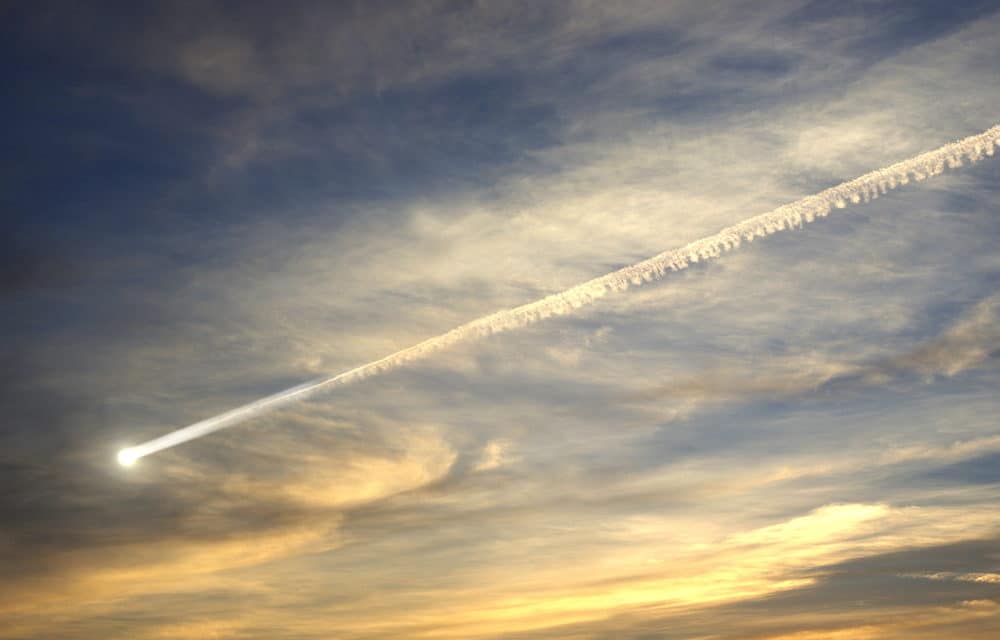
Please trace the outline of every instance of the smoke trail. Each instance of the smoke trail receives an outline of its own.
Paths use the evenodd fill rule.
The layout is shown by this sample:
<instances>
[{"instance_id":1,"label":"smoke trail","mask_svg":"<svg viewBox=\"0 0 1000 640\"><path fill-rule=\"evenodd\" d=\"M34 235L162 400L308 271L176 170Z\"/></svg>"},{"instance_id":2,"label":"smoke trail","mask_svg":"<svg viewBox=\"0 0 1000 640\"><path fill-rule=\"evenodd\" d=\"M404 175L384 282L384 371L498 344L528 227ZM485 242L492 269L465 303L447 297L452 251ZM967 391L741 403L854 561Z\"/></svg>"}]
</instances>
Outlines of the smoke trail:
<instances>
[{"instance_id":1,"label":"smoke trail","mask_svg":"<svg viewBox=\"0 0 1000 640\"><path fill-rule=\"evenodd\" d=\"M622 292L633 286L660 279L669 272L681 270L701 260L712 259L758 237L765 237L783 230L800 227L850 203L867 202L911 181L920 181L943 173L946 167L957 168L993 155L996 147L1000 147L1000 124L984 132L875 171L770 211L750 218L678 249L668 251L536 301L488 315L380 359L333 376L317 379L194 424L120 452L119 461L127 465L142 457L233 425L263 412L304 398L317 391L341 386L391 370L457 343L528 325L553 316L565 314L589 304L611 292Z\"/></svg>"}]
</instances>

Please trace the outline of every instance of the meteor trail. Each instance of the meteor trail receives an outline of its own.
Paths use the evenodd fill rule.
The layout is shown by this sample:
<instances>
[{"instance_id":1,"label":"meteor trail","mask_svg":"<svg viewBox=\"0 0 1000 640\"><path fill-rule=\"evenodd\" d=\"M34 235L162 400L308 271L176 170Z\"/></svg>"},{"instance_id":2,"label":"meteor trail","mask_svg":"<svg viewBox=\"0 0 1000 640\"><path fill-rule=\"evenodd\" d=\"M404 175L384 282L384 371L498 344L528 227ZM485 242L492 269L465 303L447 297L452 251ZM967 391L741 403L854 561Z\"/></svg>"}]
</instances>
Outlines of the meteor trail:
<instances>
[{"instance_id":1,"label":"meteor trail","mask_svg":"<svg viewBox=\"0 0 1000 640\"><path fill-rule=\"evenodd\" d=\"M920 181L942 173L946 167L959 168L966 162L975 163L995 153L994 147L1000 147L1000 125L995 125L986 131L872 172L725 228L715 234L588 281L566 290L520 306L490 314L382 358L335 375L316 379L204 420L119 452L118 459L123 466L130 466L142 457L239 423L264 412L304 398L320 390L343 386L396 368L459 342L529 325L552 316L561 315L593 302L610 292L622 292L635 285L660 279L669 272L681 270L698 261L712 259L740 246L741 242L803 225L851 203L867 202L910 181Z\"/></svg>"}]
</instances>

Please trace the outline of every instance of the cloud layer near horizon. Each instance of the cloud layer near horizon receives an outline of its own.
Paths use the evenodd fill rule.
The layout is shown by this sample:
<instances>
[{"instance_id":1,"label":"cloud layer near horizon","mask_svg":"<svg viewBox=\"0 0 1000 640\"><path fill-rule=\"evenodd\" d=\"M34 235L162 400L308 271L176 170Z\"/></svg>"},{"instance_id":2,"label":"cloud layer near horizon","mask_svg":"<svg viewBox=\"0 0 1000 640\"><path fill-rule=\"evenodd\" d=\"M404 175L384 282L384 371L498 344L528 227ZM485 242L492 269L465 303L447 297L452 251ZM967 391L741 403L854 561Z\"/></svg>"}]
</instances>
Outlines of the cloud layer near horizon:
<instances>
[{"instance_id":1,"label":"cloud layer near horizon","mask_svg":"<svg viewBox=\"0 0 1000 640\"><path fill-rule=\"evenodd\" d=\"M606 299L586 312L484 340L163 454L127 471L112 465L116 449L310 378L366 362L490 312L534 299L996 123L997 16L988 3L824 8L818 3L577 3L519 5L446 3L254 6L235 14L212 2L178 12L43 5L6 11L17 32L9 70L19 89L7 117L15 120L0 294L5 304L1 430L0 635L12 638L699 638L989 638L1000 630L998 583L970 578L1000 573L996 520L1000 435L996 425L998 160L937 178L682 273L655 286Z\"/></svg>"}]
</instances>

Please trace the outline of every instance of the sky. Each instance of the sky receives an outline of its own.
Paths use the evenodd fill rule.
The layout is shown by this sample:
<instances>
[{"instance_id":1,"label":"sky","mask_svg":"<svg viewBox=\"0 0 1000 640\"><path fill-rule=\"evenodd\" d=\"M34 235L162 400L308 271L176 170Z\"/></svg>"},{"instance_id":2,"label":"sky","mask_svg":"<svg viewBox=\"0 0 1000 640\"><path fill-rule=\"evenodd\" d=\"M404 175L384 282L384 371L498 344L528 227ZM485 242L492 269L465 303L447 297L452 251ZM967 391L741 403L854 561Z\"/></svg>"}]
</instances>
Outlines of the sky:
<instances>
[{"instance_id":1,"label":"sky","mask_svg":"<svg viewBox=\"0 0 1000 640\"><path fill-rule=\"evenodd\" d=\"M311 379L351 369L495 311L533 301L866 173L1000 124L1000 9L995 2L639 2L42 2L7 2L0 9L0 63L5 81L0 211L0 636L6 639L672 639L755 640L993 638L1000 636L1000 252L1000 157L995 155L773 236L559 317L448 348L399 368L309 398L122 467L116 451Z\"/></svg>"}]
</instances>

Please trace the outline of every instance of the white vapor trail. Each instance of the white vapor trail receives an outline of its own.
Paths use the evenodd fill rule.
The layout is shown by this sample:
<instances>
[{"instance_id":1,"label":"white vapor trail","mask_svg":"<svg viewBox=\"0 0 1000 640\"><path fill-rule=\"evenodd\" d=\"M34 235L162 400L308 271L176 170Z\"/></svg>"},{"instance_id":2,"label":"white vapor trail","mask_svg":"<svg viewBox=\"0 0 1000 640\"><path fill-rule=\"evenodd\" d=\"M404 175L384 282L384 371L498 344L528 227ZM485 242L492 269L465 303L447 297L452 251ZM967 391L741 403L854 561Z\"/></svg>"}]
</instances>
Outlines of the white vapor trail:
<instances>
[{"instance_id":1,"label":"white vapor trail","mask_svg":"<svg viewBox=\"0 0 1000 640\"><path fill-rule=\"evenodd\" d=\"M660 279L669 272L681 270L698 261L712 259L758 237L765 237L780 231L801 226L850 203L867 202L910 181L921 181L944 172L945 167L957 168L995 154L995 147L1000 147L1000 124L983 132L867 174L765 213L752 217L678 249L668 251L536 301L482 317L410 347L345 372L311 381L204 420L119 452L119 461L126 466L145 456L236 424L263 412L304 398L317 391L341 386L391 370L459 342L525 326L555 315L561 315L593 302L610 292L622 292L635 285Z\"/></svg>"}]
</instances>

